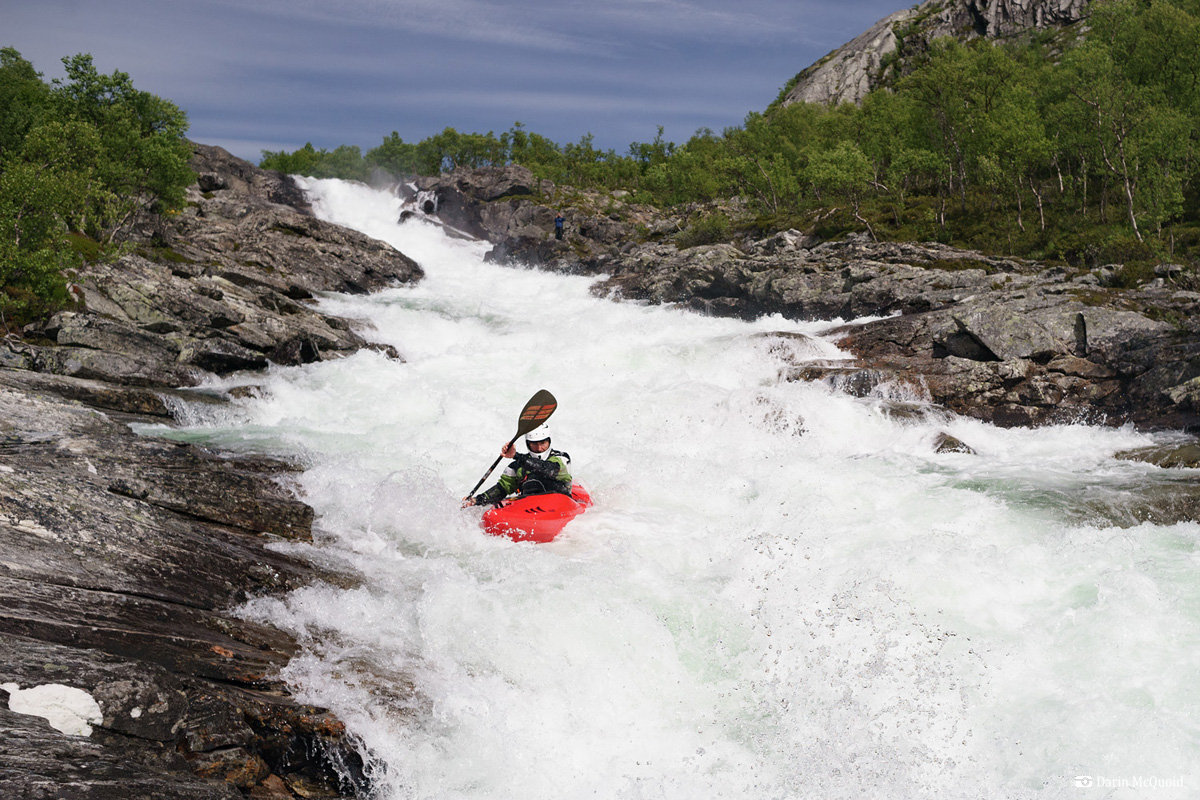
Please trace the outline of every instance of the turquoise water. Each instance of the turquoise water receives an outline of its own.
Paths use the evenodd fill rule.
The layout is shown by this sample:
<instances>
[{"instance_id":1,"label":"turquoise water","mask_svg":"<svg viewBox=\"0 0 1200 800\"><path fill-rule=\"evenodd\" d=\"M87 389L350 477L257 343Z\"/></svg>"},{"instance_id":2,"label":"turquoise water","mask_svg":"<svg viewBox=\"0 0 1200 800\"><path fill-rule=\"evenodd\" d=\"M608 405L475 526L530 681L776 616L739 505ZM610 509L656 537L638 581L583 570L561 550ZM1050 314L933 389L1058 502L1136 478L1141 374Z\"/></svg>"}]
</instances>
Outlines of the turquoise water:
<instances>
[{"instance_id":1,"label":"turquoise water","mask_svg":"<svg viewBox=\"0 0 1200 800\"><path fill-rule=\"evenodd\" d=\"M843 357L822 335L836 323L723 320L592 297L589 279L484 264L486 245L454 239L428 223L395 224L401 205L392 194L334 181L308 182L319 215L393 243L427 269L425 282L364 297L326 296L323 309L357 320L364 337L396 346L403 364L374 353L225 381L260 385L262 395L222 410L195 407L179 436L234 448L299 456L307 466L298 487L318 514L315 544L280 546L362 578L356 590L320 585L248 605L243 613L292 630L305 646L285 674L303 700L332 708L364 744L384 798L1186 798L1200 792L1200 590L1197 524L1113 526L1114 510L1145 486L1168 486L1182 475L1112 458L1116 452L1158 441L1139 432L1078 426L1013 431L955 418L894 419L882 399L857 399L780 377L794 361ZM513 433L523 402L542 387L556 394L555 440L597 502L551 545L518 544L480 534L477 511L457 506ZM932 442L944 430L972 445L978 455L935 454Z\"/></svg>"}]
</instances>

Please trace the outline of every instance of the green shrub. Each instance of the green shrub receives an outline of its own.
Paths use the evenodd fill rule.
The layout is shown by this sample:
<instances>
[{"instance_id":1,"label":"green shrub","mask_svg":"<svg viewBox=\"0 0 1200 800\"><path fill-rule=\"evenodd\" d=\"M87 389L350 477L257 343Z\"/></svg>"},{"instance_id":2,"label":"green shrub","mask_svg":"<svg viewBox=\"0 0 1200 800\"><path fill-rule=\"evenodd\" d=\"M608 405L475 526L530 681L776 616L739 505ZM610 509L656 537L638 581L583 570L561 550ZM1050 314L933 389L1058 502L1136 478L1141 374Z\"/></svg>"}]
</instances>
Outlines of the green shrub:
<instances>
[{"instance_id":1,"label":"green shrub","mask_svg":"<svg viewBox=\"0 0 1200 800\"><path fill-rule=\"evenodd\" d=\"M681 249L730 241L733 228L730 218L722 212L717 212L699 217L675 237L676 244Z\"/></svg>"},{"instance_id":2,"label":"green shrub","mask_svg":"<svg viewBox=\"0 0 1200 800\"><path fill-rule=\"evenodd\" d=\"M184 137L187 126L186 115L172 103L134 88L127 73L100 74L89 56L81 54L63 60L67 78L44 84L39 73L12 48L0 49L0 311L8 322L47 312L68 301L64 272L119 250L118 243L140 219L182 208L186 187L196 178L187 166L192 147Z\"/></svg>"}]
</instances>

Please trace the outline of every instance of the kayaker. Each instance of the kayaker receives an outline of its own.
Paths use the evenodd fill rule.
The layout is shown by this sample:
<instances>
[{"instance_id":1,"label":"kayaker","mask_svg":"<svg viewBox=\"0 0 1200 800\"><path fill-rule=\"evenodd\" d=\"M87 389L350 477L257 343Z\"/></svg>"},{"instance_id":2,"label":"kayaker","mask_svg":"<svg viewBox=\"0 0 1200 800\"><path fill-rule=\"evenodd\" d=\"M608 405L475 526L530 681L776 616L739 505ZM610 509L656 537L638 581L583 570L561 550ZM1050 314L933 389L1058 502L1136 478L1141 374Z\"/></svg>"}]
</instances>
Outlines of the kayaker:
<instances>
[{"instance_id":1,"label":"kayaker","mask_svg":"<svg viewBox=\"0 0 1200 800\"><path fill-rule=\"evenodd\" d=\"M506 468L496 485L473 497L468 496L461 501L463 507L498 503L510 495L517 494L524 496L551 493L571 494L572 479L569 471L570 459L569 454L551 448L551 435L547 426L543 425L526 434L525 440L529 453L517 453L512 443L506 443L501 452L502 456L513 460Z\"/></svg>"}]
</instances>

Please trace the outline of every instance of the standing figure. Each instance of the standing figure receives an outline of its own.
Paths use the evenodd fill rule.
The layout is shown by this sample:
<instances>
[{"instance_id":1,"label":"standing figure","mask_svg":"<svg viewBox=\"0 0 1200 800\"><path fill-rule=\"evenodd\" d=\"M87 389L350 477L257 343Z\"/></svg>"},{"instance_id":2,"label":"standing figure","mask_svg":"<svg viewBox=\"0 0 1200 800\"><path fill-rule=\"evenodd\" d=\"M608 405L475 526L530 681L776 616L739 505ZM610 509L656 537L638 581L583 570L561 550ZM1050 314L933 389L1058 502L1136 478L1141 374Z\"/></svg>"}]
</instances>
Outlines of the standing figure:
<instances>
[{"instance_id":1,"label":"standing figure","mask_svg":"<svg viewBox=\"0 0 1200 800\"><path fill-rule=\"evenodd\" d=\"M563 237L565 220L561 212L556 212L554 223L555 223L555 238L561 241Z\"/></svg>"}]
</instances>

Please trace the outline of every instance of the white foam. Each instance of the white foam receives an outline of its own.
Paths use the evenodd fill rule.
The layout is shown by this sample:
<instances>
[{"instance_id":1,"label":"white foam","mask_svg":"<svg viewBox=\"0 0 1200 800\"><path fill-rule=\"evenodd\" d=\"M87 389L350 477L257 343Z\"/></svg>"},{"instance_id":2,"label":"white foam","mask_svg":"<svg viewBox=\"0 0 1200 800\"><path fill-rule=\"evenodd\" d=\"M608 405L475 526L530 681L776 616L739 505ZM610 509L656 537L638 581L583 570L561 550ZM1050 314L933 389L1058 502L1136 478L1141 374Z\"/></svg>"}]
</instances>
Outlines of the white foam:
<instances>
[{"instance_id":1,"label":"white foam","mask_svg":"<svg viewBox=\"0 0 1200 800\"><path fill-rule=\"evenodd\" d=\"M9 695L9 709L13 712L45 718L57 730L70 735L90 736L92 732L91 724L99 724L103 719L102 711L92 695L81 689L60 684L44 684L21 690L15 682L0 685Z\"/></svg>"}]
</instances>

